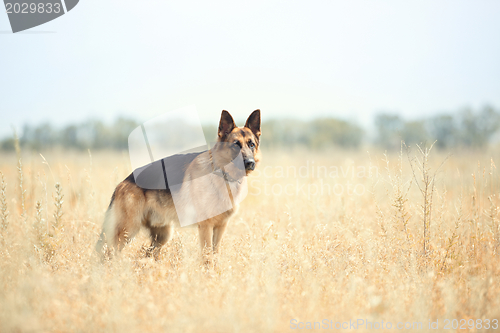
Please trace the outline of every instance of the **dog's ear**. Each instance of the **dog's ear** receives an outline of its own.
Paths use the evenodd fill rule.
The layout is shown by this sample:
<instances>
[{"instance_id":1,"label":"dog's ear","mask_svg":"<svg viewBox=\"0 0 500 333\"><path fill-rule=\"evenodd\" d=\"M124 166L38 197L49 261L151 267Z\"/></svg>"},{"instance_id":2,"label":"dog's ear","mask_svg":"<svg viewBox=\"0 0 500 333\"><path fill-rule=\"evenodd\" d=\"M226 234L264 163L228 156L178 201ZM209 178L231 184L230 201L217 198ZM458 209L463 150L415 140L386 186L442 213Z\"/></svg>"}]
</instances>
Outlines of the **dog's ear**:
<instances>
[{"instance_id":1,"label":"dog's ear","mask_svg":"<svg viewBox=\"0 0 500 333\"><path fill-rule=\"evenodd\" d=\"M258 110L253 111L249 117L248 118L245 124L245 127L250 129L254 134L257 138L259 138L261 134L261 122L260 109L256 109Z\"/></svg>"},{"instance_id":2,"label":"dog's ear","mask_svg":"<svg viewBox=\"0 0 500 333\"><path fill-rule=\"evenodd\" d=\"M224 110L222 112L218 130L218 136L220 140L224 140L229 133L236 127L236 125L232 117L228 111Z\"/></svg>"}]
</instances>

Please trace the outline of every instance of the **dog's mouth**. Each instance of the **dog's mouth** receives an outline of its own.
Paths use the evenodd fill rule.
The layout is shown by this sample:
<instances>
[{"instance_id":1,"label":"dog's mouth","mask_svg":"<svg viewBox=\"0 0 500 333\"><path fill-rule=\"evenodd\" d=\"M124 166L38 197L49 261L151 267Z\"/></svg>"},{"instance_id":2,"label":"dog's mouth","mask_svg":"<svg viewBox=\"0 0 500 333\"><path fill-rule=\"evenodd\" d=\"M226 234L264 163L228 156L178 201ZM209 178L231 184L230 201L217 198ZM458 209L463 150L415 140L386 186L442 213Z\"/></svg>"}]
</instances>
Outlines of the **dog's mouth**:
<instances>
[{"instance_id":1,"label":"dog's mouth","mask_svg":"<svg viewBox=\"0 0 500 333\"><path fill-rule=\"evenodd\" d=\"M255 170L253 169L249 170L245 170L246 176L248 176Z\"/></svg>"}]
</instances>

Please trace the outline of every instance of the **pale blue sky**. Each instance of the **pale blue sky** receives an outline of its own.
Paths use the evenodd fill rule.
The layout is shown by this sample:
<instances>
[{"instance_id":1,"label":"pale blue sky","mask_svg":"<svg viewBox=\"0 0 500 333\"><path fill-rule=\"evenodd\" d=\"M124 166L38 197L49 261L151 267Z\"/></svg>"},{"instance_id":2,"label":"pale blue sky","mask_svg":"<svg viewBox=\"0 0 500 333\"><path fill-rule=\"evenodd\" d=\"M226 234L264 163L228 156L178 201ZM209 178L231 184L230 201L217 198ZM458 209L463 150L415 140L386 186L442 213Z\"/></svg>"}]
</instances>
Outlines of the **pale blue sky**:
<instances>
[{"instance_id":1,"label":"pale blue sky","mask_svg":"<svg viewBox=\"0 0 500 333\"><path fill-rule=\"evenodd\" d=\"M500 108L500 1L362 1L348 0L338 1L220 2L216 1L192 2L109 0L82 0L72 11L56 20L32 29L27 32L55 32L9 34L10 28L6 12L0 14L0 137L10 133L10 125L20 126L25 122L35 123L47 120L58 125L97 117L109 121L122 114L144 121L164 112L195 103L203 122L217 123L221 109L227 109L241 122L254 108L261 108L264 118L288 117L307 118L327 115L355 120L364 125L370 123L375 113L382 110L396 111L413 118L441 111L453 111L465 106L478 108L487 103Z\"/></svg>"}]
</instances>

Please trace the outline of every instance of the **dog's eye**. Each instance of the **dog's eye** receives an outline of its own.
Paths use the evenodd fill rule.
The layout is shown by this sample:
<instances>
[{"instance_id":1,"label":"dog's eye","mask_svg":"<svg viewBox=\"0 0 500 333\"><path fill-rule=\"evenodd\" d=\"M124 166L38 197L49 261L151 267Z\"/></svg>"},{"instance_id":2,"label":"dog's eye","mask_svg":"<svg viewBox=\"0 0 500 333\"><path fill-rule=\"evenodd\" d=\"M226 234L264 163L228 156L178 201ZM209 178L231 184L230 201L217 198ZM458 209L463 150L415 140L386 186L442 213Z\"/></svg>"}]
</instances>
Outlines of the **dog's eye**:
<instances>
[{"instance_id":1,"label":"dog's eye","mask_svg":"<svg viewBox=\"0 0 500 333\"><path fill-rule=\"evenodd\" d=\"M255 145L251 140L250 142L249 140L248 145L250 148L254 148L255 146Z\"/></svg>"},{"instance_id":2,"label":"dog's eye","mask_svg":"<svg viewBox=\"0 0 500 333\"><path fill-rule=\"evenodd\" d=\"M241 143L239 141L235 141L234 144L235 145L239 148L241 149L242 147Z\"/></svg>"}]
</instances>

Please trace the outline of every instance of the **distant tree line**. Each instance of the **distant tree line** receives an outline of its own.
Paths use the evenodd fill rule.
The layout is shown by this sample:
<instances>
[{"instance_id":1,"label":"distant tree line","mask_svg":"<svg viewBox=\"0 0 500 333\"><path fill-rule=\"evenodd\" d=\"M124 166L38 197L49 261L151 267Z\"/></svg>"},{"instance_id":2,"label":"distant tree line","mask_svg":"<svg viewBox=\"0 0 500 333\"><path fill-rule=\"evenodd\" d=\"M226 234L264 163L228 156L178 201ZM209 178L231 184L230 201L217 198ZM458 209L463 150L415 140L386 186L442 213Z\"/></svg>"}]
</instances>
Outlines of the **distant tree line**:
<instances>
[{"instance_id":1,"label":"distant tree line","mask_svg":"<svg viewBox=\"0 0 500 333\"><path fill-rule=\"evenodd\" d=\"M492 107L486 106L480 110L474 112L470 107L453 114L440 114L427 118L419 120L406 121L397 114L382 113L377 115L375 119L375 125L377 136L374 143L387 150L400 148L401 141L404 141L407 145L423 143L432 143L436 140L436 146L441 149L462 148L466 148L479 149L484 148L494 141L498 141L498 137L500 125L500 113Z\"/></svg>"},{"instance_id":2,"label":"distant tree line","mask_svg":"<svg viewBox=\"0 0 500 333\"><path fill-rule=\"evenodd\" d=\"M139 125L136 121L124 118L119 118L111 125L107 125L102 122L97 120L91 120L78 124L72 124L62 128L56 128L49 123L45 123L35 126L25 124L22 129L19 137L19 141L22 148L36 150L59 147L81 150L89 149L113 149L120 150L127 149L128 137L131 131ZM14 138L10 137L1 141L0 148L3 150L14 150Z\"/></svg>"},{"instance_id":3,"label":"distant tree line","mask_svg":"<svg viewBox=\"0 0 500 333\"><path fill-rule=\"evenodd\" d=\"M334 146L345 148L357 148L363 143L365 132L360 126L348 121L331 118L322 118L310 121L290 120L270 120L262 124L262 131L265 136L265 140L262 140L264 147L291 147L300 146L313 149L321 149Z\"/></svg>"},{"instance_id":4,"label":"distant tree line","mask_svg":"<svg viewBox=\"0 0 500 333\"><path fill-rule=\"evenodd\" d=\"M436 141L436 146L442 149L461 148L484 148L499 139L500 113L492 107L487 106L479 110L464 109L452 114L441 114L418 120L405 120L399 114L381 113L376 116L374 121L375 135L368 137L365 130L354 122L332 118L323 118L306 121L288 119L263 121L262 130L265 139L261 141L264 148L303 147L316 150L331 147L338 147L346 149L355 149L366 143L378 146L383 149L392 150L399 149L402 140L407 144L430 143ZM22 148L33 150L60 148L83 150L89 149L96 150L102 149L123 150L128 149L128 135L141 124L132 119L118 118L113 124L106 124L98 120L91 120L78 124L72 124L59 129L47 123L35 126L25 124L20 132L19 142ZM215 141L218 127L212 125L202 127L208 142ZM0 141L0 151L14 150L14 138L10 137Z\"/></svg>"},{"instance_id":5,"label":"distant tree line","mask_svg":"<svg viewBox=\"0 0 500 333\"><path fill-rule=\"evenodd\" d=\"M80 124L73 124L59 129L47 123L35 126L25 125L20 132L19 142L22 148L34 150L57 148L65 148L81 150L90 149L94 150L103 149L124 150L128 149L128 135L141 124L131 119L119 118L113 124L109 125L97 120L88 121ZM354 148L359 147L363 140L364 132L362 128L347 121L330 118L309 121L287 120L271 120L262 123L262 130L266 138L262 142L264 147L291 147L302 146L317 149L332 146L338 146L348 148ZM217 126L209 125L202 127L208 143L214 142L217 135ZM0 150L14 150L14 140L12 136L0 142Z\"/></svg>"}]
</instances>

